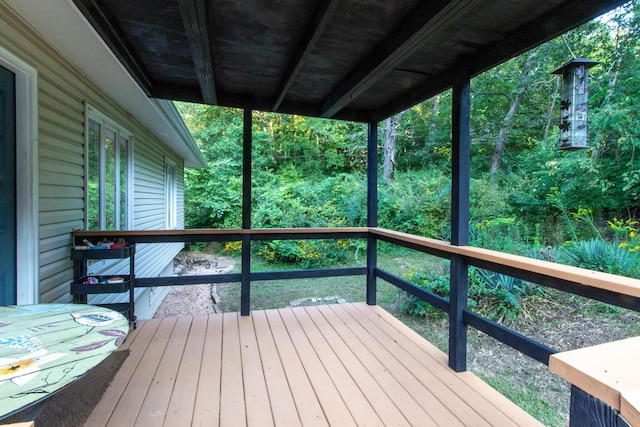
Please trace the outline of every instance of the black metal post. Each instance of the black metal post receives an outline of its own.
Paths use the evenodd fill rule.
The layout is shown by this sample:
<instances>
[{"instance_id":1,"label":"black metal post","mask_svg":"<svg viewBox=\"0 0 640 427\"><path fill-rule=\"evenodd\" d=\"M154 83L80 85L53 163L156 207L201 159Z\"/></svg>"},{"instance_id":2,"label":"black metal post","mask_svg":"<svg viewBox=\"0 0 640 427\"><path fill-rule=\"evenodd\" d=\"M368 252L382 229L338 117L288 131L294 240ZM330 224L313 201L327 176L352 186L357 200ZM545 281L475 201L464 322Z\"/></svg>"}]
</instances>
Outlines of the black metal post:
<instances>
[{"instance_id":1,"label":"black metal post","mask_svg":"<svg viewBox=\"0 0 640 427\"><path fill-rule=\"evenodd\" d=\"M451 219L451 245L468 245L469 239L469 199L470 177L470 77L464 73L460 73L455 79L453 86L452 121L452 184ZM463 320L463 312L467 308L468 290L468 267L466 262L462 257L454 255L451 259L450 268L450 288L449 335L449 366L457 372L466 371L467 345L467 327Z\"/></svg>"},{"instance_id":2,"label":"black metal post","mask_svg":"<svg viewBox=\"0 0 640 427\"><path fill-rule=\"evenodd\" d=\"M252 111L249 109L245 109L243 119L243 182L242 205L242 229L251 229L252 196L251 192L252 188L251 182L252 176ZM251 283L250 279L251 273L250 263L251 259L251 242L250 235L242 235L241 272L241 315L246 316L250 314L250 291Z\"/></svg>"},{"instance_id":3,"label":"black metal post","mask_svg":"<svg viewBox=\"0 0 640 427\"><path fill-rule=\"evenodd\" d=\"M367 227L377 227L378 204L377 199L377 165L378 161L377 148L377 122L371 122L368 124L367 157ZM367 238L367 276L366 299L368 305L375 305L377 301L377 293L376 276L375 272L377 265L377 238L369 234Z\"/></svg>"},{"instance_id":4,"label":"black metal post","mask_svg":"<svg viewBox=\"0 0 640 427\"><path fill-rule=\"evenodd\" d=\"M73 261L74 275L74 280L84 277L88 276L87 262L84 260L76 259ZM87 294L83 294L79 295L73 294L73 303L80 304L88 304L88 298Z\"/></svg>"}]
</instances>

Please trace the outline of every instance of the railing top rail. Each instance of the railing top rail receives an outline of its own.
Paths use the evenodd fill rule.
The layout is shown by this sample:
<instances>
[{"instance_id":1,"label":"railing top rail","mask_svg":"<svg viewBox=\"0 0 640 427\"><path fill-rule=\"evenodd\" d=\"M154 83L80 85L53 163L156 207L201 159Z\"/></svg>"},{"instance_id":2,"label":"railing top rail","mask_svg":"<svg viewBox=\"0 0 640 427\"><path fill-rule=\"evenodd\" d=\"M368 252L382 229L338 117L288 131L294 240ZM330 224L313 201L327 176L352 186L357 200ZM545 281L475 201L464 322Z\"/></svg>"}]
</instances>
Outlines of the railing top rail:
<instances>
[{"instance_id":1,"label":"railing top rail","mask_svg":"<svg viewBox=\"0 0 640 427\"><path fill-rule=\"evenodd\" d=\"M174 236L213 235L274 234L312 234L367 233L370 229L367 227L337 227L335 228L266 228L244 229L196 229L162 230L105 230L91 231L77 230L73 232L73 238L106 237L148 236Z\"/></svg>"},{"instance_id":2,"label":"railing top rail","mask_svg":"<svg viewBox=\"0 0 640 427\"><path fill-rule=\"evenodd\" d=\"M456 246L446 242L395 231L378 228L371 228L370 233L374 235L383 236L415 245L422 246L444 252L463 256L471 260L482 260L497 265L507 266L511 268L527 271L554 278L583 285L606 290L621 294L640 298L640 280L597 271L530 258L487 249L468 246Z\"/></svg>"},{"instance_id":3,"label":"railing top rail","mask_svg":"<svg viewBox=\"0 0 640 427\"><path fill-rule=\"evenodd\" d=\"M310 236L317 235L320 239L323 235L350 234L369 234L433 250L441 254L459 255L468 259L472 265L475 259L496 265L533 273L586 286L605 290L624 295L640 298L640 280L526 257L470 246L456 246L444 241L417 236L406 233L375 227L340 227L336 228L271 228L249 229L197 229L175 230L130 230L108 231L73 231L74 242L79 242L83 239L117 237L121 237L137 242L155 242L162 237L168 237L168 241L197 241L197 237L219 237L231 240L245 235L262 236L275 235Z\"/></svg>"}]
</instances>

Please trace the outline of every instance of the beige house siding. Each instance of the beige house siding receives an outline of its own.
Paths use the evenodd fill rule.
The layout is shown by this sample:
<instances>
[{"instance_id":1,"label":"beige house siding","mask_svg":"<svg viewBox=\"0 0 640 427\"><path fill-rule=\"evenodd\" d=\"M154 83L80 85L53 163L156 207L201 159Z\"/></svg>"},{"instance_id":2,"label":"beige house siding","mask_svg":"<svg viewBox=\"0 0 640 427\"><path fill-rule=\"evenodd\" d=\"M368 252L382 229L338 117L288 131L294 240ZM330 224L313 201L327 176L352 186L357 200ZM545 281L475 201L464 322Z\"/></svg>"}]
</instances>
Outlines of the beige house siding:
<instances>
[{"instance_id":1,"label":"beige house siding","mask_svg":"<svg viewBox=\"0 0 640 427\"><path fill-rule=\"evenodd\" d=\"M72 279L72 263L69 256L72 230L85 228L85 146L84 142L85 104L89 104L114 122L131 132L134 137L134 166L133 223L135 229L164 229L164 165L166 157L176 163L178 171L178 225L184 227L183 204L183 161L81 72L61 56L26 23L1 1L0 4L0 46L30 65L38 71L38 193L39 211L38 215L39 251L39 302L70 301L69 283ZM136 273L145 276L158 275L169 266L182 245L144 245L138 248ZM140 289L141 304L137 309L150 311L151 307L144 308L145 293Z\"/></svg>"}]
</instances>

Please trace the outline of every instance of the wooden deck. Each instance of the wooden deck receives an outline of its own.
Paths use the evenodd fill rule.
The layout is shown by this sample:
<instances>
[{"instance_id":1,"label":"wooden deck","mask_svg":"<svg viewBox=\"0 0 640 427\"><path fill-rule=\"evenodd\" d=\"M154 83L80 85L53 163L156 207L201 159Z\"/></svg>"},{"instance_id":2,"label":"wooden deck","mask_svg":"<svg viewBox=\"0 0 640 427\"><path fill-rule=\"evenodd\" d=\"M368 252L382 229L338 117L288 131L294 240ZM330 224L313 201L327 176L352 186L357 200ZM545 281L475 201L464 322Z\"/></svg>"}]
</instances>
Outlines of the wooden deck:
<instances>
[{"instance_id":1,"label":"wooden deck","mask_svg":"<svg viewBox=\"0 0 640 427\"><path fill-rule=\"evenodd\" d=\"M130 349L129 355L87 422L86 426L246 426L327 426L373 425L452 426L485 426L542 425L470 372L456 374L447 367L447 356L379 307L356 303L349 304L291 308L252 312L251 316L242 317L237 313L216 314L208 316L155 319L139 322L138 329L131 332L121 349Z\"/></svg>"}]
</instances>

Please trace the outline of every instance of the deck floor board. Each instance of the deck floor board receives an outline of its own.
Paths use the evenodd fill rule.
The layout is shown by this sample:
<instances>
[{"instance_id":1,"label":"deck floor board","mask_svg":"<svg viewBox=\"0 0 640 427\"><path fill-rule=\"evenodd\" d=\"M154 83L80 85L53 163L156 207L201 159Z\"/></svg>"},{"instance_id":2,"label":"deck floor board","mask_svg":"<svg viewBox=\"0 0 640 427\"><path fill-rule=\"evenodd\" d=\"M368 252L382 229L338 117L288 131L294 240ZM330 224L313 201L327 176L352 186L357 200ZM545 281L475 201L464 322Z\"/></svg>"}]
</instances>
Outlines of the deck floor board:
<instances>
[{"instance_id":1,"label":"deck floor board","mask_svg":"<svg viewBox=\"0 0 640 427\"><path fill-rule=\"evenodd\" d=\"M487 426L542 425L471 373L457 374L448 368L444 354L381 308L360 303L289 308L254 312L245 318L237 313L214 314L207 316L141 321L122 346L131 352L86 423L89 427L110 425L122 427L139 425L250 426L380 426L384 425Z\"/></svg>"}]
</instances>

